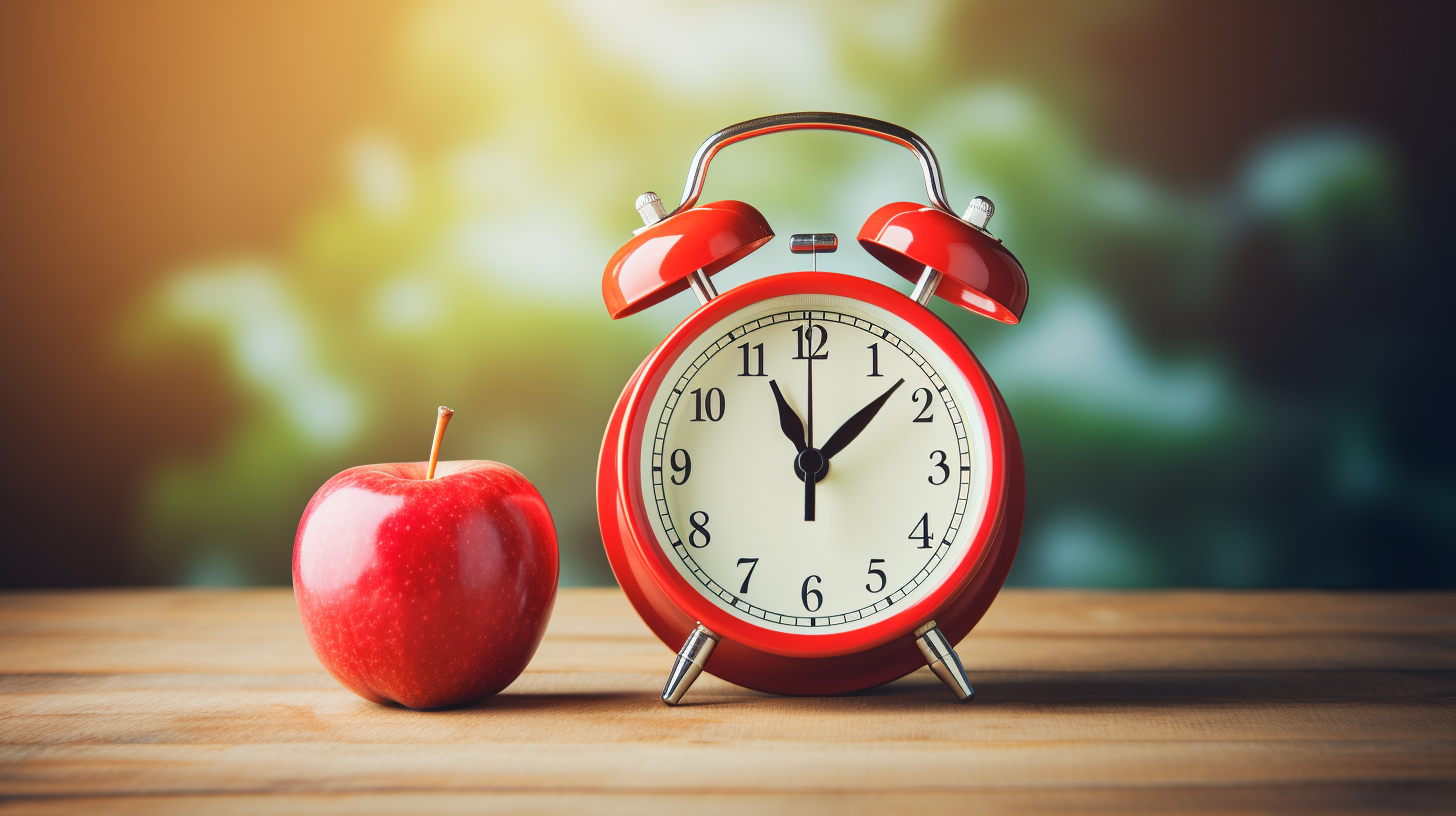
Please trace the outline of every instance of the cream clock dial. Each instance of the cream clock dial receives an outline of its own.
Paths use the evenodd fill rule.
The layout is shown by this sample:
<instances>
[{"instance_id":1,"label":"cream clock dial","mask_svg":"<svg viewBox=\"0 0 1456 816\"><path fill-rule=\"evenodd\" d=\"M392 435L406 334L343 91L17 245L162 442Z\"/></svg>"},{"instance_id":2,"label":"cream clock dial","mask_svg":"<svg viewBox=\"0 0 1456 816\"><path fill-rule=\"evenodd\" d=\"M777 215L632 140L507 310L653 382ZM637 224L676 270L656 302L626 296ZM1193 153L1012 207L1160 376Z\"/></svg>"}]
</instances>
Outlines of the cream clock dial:
<instances>
[{"instance_id":1,"label":"cream clock dial","mask_svg":"<svg viewBox=\"0 0 1456 816\"><path fill-rule=\"evenodd\" d=\"M659 545L689 584L733 615L773 630L810 634L838 632L865 626L933 590L965 554L986 510L988 430L978 403L948 358L918 330L892 313L846 297L806 295L772 298L728 316L691 343L670 369L652 399L641 458L648 516Z\"/></svg>"}]
</instances>

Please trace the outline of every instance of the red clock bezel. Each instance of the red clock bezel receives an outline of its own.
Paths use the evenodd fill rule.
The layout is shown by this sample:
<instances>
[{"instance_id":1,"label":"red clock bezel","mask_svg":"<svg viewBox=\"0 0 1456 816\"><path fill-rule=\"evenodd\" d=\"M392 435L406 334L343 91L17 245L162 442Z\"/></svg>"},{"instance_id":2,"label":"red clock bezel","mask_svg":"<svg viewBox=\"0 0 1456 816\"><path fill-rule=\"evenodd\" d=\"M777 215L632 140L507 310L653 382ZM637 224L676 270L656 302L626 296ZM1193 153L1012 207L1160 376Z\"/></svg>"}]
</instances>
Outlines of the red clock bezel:
<instances>
[{"instance_id":1,"label":"red clock bezel","mask_svg":"<svg viewBox=\"0 0 1456 816\"><path fill-rule=\"evenodd\" d=\"M825 272L804 272L783 274L753 281L726 292L686 318L642 364L625 394L624 426L616 441L615 467L627 546L634 547L640 565L670 603L727 640L757 651L792 658L830 658L864 652L905 636L949 606L989 559L1006 497L1006 442L1009 418L994 385L959 336L937 316L898 291L866 279ZM908 322L943 350L978 400L991 443L987 458L990 484L979 525L972 535L968 552L934 590L889 617L854 630L825 634L801 634L767 629L724 611L688 583L660 548L648 520L641 476L641 445L649 413L647 408L673 363L701 333L735 311L772 297L810 294L843 296L883 309Z\"/></svg>"}]
</instances>

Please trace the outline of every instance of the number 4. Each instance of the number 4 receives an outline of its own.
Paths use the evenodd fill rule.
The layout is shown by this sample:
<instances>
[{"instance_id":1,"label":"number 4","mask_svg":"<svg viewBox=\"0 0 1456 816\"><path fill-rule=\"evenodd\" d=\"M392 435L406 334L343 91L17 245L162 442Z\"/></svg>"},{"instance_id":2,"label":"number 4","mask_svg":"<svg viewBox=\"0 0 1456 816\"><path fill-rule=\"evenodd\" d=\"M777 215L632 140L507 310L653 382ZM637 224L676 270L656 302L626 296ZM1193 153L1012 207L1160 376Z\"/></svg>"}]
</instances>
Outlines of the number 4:
<instances>
[{"instance_id":1,"label":"number 4","mask_svg":"<svg viewBox=\"0 0 1456 816\"><path fill-rule=\"evenodd\" d=\"M928 524L928 513L924 513L907 538L910 540L918 540L922 542L917 549L923 549L932 548L930 543L931 537Z\"/></svg>"}]
</instances>

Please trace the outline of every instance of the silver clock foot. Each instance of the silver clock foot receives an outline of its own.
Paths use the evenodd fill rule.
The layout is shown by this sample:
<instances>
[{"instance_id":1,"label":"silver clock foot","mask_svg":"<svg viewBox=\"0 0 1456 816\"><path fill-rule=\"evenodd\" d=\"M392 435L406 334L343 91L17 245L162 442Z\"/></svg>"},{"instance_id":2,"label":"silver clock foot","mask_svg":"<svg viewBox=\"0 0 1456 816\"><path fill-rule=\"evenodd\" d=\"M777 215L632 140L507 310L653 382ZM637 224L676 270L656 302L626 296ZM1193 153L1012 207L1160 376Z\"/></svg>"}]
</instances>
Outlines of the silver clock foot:
<instances>
[{"instance_id":1,"label":"silver clock foot","mask_svg":"<svg viewBox=\"0 0 1456 816\"><path fill-rule=\"evenodd\" d=\"M916 642L926 659L932 671L956 696L959 701L964 702L974 698L974 691L958 656L947 639L938 628L936 623L933 619L915 630Z\"/></svg>"},{"instance_id":2,"label":"silver clock foot","mask_svg":"<svg viewBox=\"0 0 1456 816\"><path fill-rule=\"evenodd\" d=\"M699 623L690 635L678 654L661 695L662 701L669 705L677 705L688 690L702 672L719 641L719 636Z\"/></svg>"}]
</instances>

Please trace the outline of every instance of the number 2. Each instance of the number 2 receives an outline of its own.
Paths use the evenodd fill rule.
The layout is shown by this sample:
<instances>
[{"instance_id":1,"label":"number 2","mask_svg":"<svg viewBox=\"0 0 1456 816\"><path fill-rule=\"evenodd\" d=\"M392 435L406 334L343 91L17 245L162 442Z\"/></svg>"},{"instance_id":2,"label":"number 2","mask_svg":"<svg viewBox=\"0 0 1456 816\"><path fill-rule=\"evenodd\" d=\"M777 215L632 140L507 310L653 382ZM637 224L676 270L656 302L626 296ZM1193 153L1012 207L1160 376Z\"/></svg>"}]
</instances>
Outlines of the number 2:
<instances>
[{"instance_id":1,"label":"number 2","mask_svg":"<svg viewBox=\"0 0 1456 816\"><path fill-rule=\"evenodd\" d=\"M924 393L924 400L925 404L920 410L916 417L912 421L917 423L922 422L932 422L934 417L930 412L932 405L931 399L932 395L930 389L922 387L915 390L912 396L912 403L920 403L920 394Z\"/></svg>"}]
</instances>

